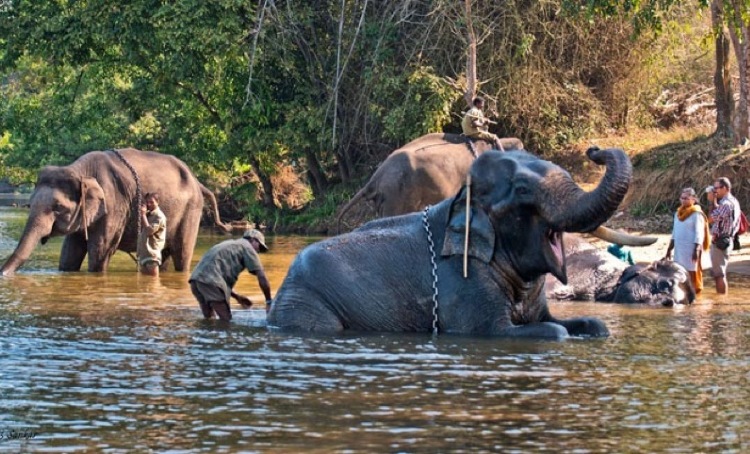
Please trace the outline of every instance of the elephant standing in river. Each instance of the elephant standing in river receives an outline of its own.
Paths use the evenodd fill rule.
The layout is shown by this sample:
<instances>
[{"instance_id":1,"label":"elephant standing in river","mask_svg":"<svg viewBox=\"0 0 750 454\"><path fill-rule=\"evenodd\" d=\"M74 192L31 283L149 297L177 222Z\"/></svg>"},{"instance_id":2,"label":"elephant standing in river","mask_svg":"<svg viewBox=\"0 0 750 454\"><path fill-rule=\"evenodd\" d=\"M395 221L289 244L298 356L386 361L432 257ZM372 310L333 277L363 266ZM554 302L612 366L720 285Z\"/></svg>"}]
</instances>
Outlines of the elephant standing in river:
<instances>
[{"instance_id":1,"label":"elephant standing in river","mask_svg":"<svg viewBox=\"0 0 750 454\"><path fill-rule=\"evenodd\" d=\"M206 196L211 201L215 223L226 230L220 222L215 197L195 177L185 163L172 156L129 148L125 149L89 152L67 166L48 166L41 170L30 203L29 217L17 247L0 270L4 276L12 274L26 261L38 242L45 243L52 236L65 236L60 256L59 267L60 271L79 271L84 258L88 255L88 270L94 272L106 271L112 255L118 250L136 252L137 228L137 193L158 192L160 197L160 207L167 218L166 244L163 253L163 268L171 256L177 271L189 270Z\"/></svg>"},{"instance_id":2,"label":"elephant standing in river","mask_svg":"<svg viewBox=\"0 0 750 454\"><path fill-rule=\"evenodd\" d=\"M337 217L337 227L348 213L360 201L373 201L377 217L393 216L417 211L454 195L464 182L469 169L475 157L470 149L465 136L455 134L433 133L421 137L392 152L380 165L368 182L340 211ZM502 138L501 142L505 150L523 150L523 144L518 138ZM472 142L478 155L490 150L494 145L483 140L476 140Z\"/></svg>"},{"instance_id":3,"label":"elephant standing in river","mask_svg":"<svg viewBox=\"0 0 750 454\"><path fill-rule=\"evenodd\" d=\"M598 249L582 238L572 235L565 235L568 282L564 284L548 276L547 281L547 296L554 299L614 302L619 303L638 303L654 305L672 306L676 304L691 304L695 298L695 293L685 268L675 262L667 260L660 260L647 265L629 265L606 251Z\"/></svg>"},{"instance_id":4,"label":"elephant standing in river","mask_svg":"<svg viewBox=\"0 0 750 454\"><path fill-rule=\"evenodd\" d=\"M435 327L441 332L481 335L559 338L571 335L604 337L609 334L603 322L593 318L557 319L550 314L544 290L546 273L550 273L563 282L567 280L562 232L589 232L598 228L616 209L627 191L632 173L631 164L624 152L616 149L601 150L593 148L587 154L594 162L607 165L606 173L597 188L590 192L583 191L562 168L522 151L505 152L489 151L478 157L470 169L471 182L455 195L421 212L371 221L357 230L310 245L296 257L274 300L268 316L269 328L318 332L363 331L428 332ZM463 276L464 262L468 269L468 277Z\"/></svg>"}]
</instances>

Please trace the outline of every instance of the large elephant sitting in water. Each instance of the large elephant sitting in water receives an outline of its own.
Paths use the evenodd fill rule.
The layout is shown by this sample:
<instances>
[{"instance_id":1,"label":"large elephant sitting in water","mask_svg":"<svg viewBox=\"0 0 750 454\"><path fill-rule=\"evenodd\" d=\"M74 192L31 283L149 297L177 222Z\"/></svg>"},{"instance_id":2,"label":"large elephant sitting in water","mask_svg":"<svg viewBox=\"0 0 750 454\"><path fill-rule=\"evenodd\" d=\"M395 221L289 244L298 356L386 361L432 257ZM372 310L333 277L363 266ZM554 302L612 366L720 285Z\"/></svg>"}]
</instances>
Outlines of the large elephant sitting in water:
<instances>
[{"instance_id":1,"label":"large elephant sitting in water","mask_svg":"<svg viewBox=\"0 0 750 454\"><path fill-rule=\"evenodd\" d=\"M596 301L623 303L637 303L668 306L676 304L691 304L695 298L695 293L686 270L680 265L672 261L662 260L646 265L639 264L631 266L606 251L596 248L583 238L573 235L565 235L566 260L568 275L568 283L564 284L548 276L547 281L547 296L554 299Z\"/></svg>"},{"instance_id":2,"label":"large elephant sitting in water","mask_svg":"<svg viewBox=\"0 0 750 454\"><path fill-rule=\"evenodd\" d=\"M482 335L561 338L568 335L605 336L609 333L602 322L594 318L558 319L550 315L544 290L546 273L551 273L563 282L567 279L562 232L590 232L606 221L616 209L628 189L632 168L625 153L616 149L590 149L587 154L594 162L608 166L605 175L596 189L590 192L583 191L562 168L521 151L505 152L489 151L477 158L470 170L471 184L460 189L456 195L421 212L371 221L357 230L310 245L296 257L273 302L268 318L269 328L318 332L363 331L428 332L435 326L441 332ZM468 267L468 277L463 277L464 259ZM469 226L469 240L465 243L466 222Z\"/></svg>"},{"instance_id":3,"label":"large elephant sitting in water","mask_svg":"<svg viewBox=\"0 0 750 454\"><path fill-rule=\"evenodd\" d=\"M211 201L216 224L226 229L220 222L215 197L195 177L185 163L172 156L129 148L125 149L89 152L66 167L48 166L41 170L30 203L29 217L17 247L0 270L4 276L12 274L27 260L38 242L44 243L52 236L65 236L58 265L61 271L77 271L88 254L88 270L94 272L105 271L113 254L118 250L132 252L136 250L137 228L137 193L157 192L160 198L160 206L167 219L166 245L163 253L164 265L171 256L177 271L189 270L204 205L204 195Z\"/></svg>"},{"instance_id":4,"label":"large elephant sitting in water","mask_svg":"<svg viewBox=\"0 0 750 454\"><path fill-rule=\"evenodd\" d=\"M464 136L456 134L432 133L420 137L391 153L381 164L367 183L340 211L337 217L337 226L340 226L346 215L354 206L363 201L373 201L377 217L395 216L417 211L454 195L465 180L468 171L475 158ZM521 150L524 146L518 138L502 138L501 142L505 150ZM477 156L493 148L492 143L476 139L473 143Z\"/></svg>"}]
</instances>

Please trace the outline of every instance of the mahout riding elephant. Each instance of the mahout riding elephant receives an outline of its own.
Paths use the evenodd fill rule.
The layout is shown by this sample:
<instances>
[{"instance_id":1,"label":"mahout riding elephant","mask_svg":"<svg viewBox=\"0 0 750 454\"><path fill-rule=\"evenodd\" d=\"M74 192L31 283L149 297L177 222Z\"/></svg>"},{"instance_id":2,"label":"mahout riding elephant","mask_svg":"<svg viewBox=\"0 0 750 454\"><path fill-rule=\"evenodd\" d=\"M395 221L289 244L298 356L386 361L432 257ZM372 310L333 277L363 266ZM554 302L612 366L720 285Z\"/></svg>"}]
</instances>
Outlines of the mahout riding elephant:
<instances>
[{"instance_id":1,"label":"mahout riding elephant","mask_svg":"<svg viewBox=\"0 0 750 454\"><path fill-rule=\"evenodd\" d=\"M300 252L294 261L274 300L268 316L269 329L320 332L361 331L430 332L436 326L439 332L497 336L558 338L569 336L608 336L608 331L603 322L594 318L557 319L550 314L544 290L546 273L550 273L563 282L567 282L566 267L562 232L592 232L611 216L627 191L632 173L630 161L622 150L591 148L587 155L595 162L608 167L596 190L587 193L574 183L569 173L554 164L522 151L505 152L489 151L478 157L470 169L471 181L453 196L422 212L374 220L353 231L312 244ZM469 213L468 243L465 238L468 209ZM468 275L463 277L465 259Z\"/></svg>"},{"instance_id":2,"label":"mahout riding elephant","mask_svg":"<svg viewBox=\"0 0 750 454\"><path fill-rule=\"evenodd\" d=\"M377 217L393 216L417 211L454 195L465 180L468 171L475 158L464 135L441 133L431 133L420 137L391 153L381 164L367 183L340 211L337 217L337 227L351 208L363 201L373 201ZM525 147L518 138L502 138L501 142L505 150L520 150ZM473 140L477 156L493 148L493 144L483 140Z\"/></svg>"},{"instance_id":3,"label":"mahout riding elephant","mask_svg":"<svg viewBox=\"0 0 750 454\"><path fill-rule=\"evenodd\" d=\"M171 256L176 271L184 271L189 269L202 215L205 197L211 202L215 223L224 230L228 228L220 222L215 196L199 182L185 163L173 156L152 152L127 149L88 152L68 166L47 166L40 171L30 202L29 217L16 249L0 269L3 275L12 274L27 260L38 242L45 243L52 236L65 236L58 265L61 271L79 271L84 259L88 254L88 270L92 272L106 271L112 255L118 250L136 252L137 228L137 193L157 192L160 197L160 207L167 218L166 244L163 253L163 268Z\"/></svg>"},{"instance_id":4,"label":"mahout riding elephant","mask_svg":"<svg viewBox=\"0 0 750 454\"><path fill-rule=\"evenodd\" d=\"M695 299L695 293L687 272L681 265L669 260L661 260L648 264L629 265L606 251L598 249L580 236L565 234L568 283L564 284L548 276L547 281L547 297L562 300L575 300L613 302L618 303L637 303L653 305L672 306L676 304L691 304Z\"/></svg>"}]
</instances>

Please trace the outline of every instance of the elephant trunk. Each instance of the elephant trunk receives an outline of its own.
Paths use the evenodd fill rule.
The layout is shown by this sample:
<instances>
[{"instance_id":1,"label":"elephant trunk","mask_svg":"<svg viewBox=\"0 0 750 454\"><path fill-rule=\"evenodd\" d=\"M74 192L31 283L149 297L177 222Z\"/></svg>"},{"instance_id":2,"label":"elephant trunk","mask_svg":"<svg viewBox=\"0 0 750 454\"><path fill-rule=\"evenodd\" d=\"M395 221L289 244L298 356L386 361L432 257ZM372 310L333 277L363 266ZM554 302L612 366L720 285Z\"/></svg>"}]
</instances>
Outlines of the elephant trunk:
<instances>
[{"instance_id":1,"label":"elephant trunk","mask_svg":"<svg viewBox=\"0 0 750 454\"><path fill-rule=\"evenodd\" d=\"M559 172L546 176L541 183L540 199L538 205L543 215L554 228L560 231L575 232L591 232L603 223L612 215L619 205L627 192L632 176L632 166L626 154L621 149L606 149L602 150L594 147L587 150L587 156L596 163L606 165L606 172L596 189L590 192L584 191L572 180L567 172Z\"/></svg>"},{"instance_id":2,"label":"elephant trunk","mask_svg":"<svg viewBox=\"0 0 750 454\"><path fill-rule=\"evenodd\" d=\"M51 232L52 223L36 220L30 218L26 225L23 233L16 248L9 258L5 262L0 270L0 274L4 276L12 275L29 257L38 243L47 235Z\"/></svg>"}]
</instances>

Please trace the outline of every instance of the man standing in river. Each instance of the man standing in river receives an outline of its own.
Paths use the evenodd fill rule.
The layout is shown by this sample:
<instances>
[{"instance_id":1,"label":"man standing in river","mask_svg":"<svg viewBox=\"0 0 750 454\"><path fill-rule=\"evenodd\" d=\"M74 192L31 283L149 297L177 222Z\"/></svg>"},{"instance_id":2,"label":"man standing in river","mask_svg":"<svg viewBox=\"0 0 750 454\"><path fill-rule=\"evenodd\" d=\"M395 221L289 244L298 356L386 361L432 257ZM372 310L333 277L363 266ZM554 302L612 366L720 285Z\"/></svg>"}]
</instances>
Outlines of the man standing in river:
<instances>
[{"instance_id":1,"label":"man standing in river","mask_svg":"<svg viewBox=\"0 0 750 454\"><path fill-rule=\"evenodd\" d=\"M712 241L710 253L713 274L717 293L725 295L728 291L728 285L726 277L726 271L732 247L732 240L739 227L740 213L739 202L731 195L731 184L729 179L724 176L715 180L707 193L710 217Z\"/></svg>"},{"instance_id":2,"label":"man standing in river","mask_svg":"<svg viewBox=\"0 0 750 454\"><path fill-rule=\"evenodd\" d=\"M245 308L251 307L252 303L250 299L242 295L237 294L233 289L241 272L246 269L257 277L259 286L266 298L266 309L270 309L271 297L270 285L258 256L258 252L267 252L268 248L265 243L263 234L256 229L248 229L243 235L243 239L232 239L224 241L210 248L196 266L189 279L191 290L197 300L206 319L212 318L214 313L223 321L230 321L232 316L229 304L230 297L234 298Z\"/></svg>"},{"instance_id":3,"label":"man standing in river","mask_svg":"<svg viewBox=\"0 0 750 454\"><path fill-rule=\"evenodd\" d=\"M137 245L137 257L138 267L141 273L152 276L158 276L159 272L159 268L162 262L162 251L165 247L166 227L166 217L159 207L159 198L157 193L148 193L144 195L144 205L140 206L141 225L141 229L138 234Z\"/></svg>"}]
</instances>

